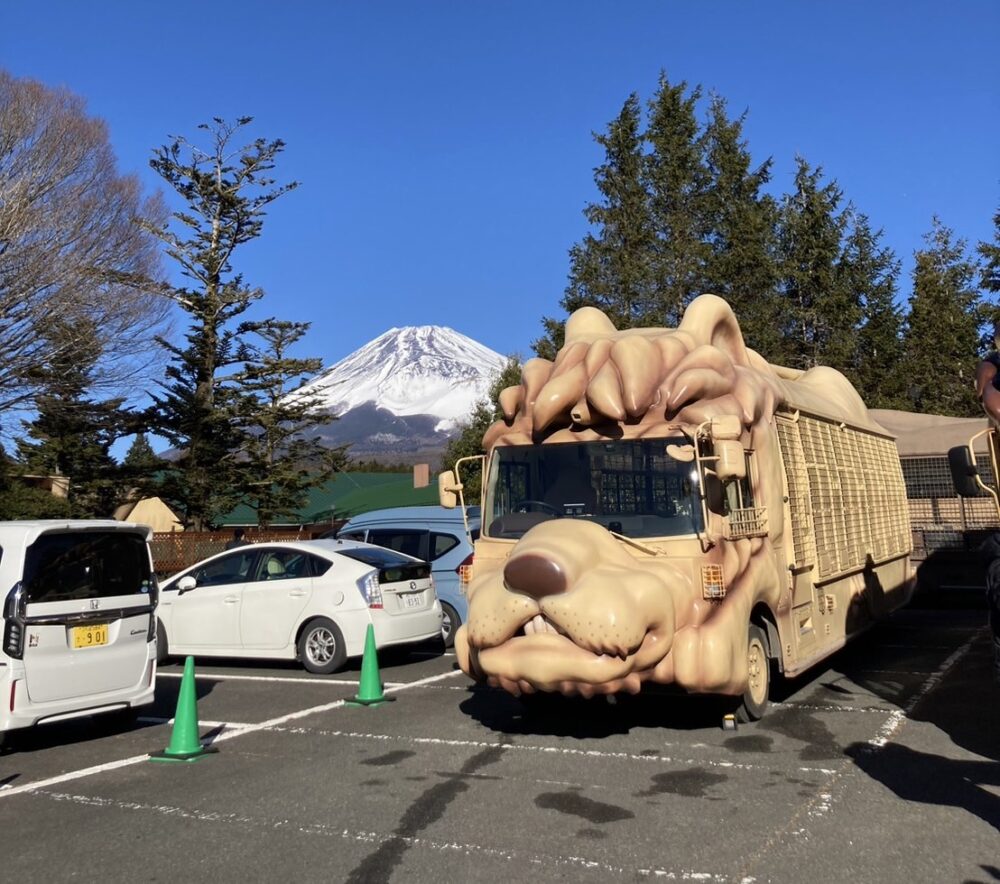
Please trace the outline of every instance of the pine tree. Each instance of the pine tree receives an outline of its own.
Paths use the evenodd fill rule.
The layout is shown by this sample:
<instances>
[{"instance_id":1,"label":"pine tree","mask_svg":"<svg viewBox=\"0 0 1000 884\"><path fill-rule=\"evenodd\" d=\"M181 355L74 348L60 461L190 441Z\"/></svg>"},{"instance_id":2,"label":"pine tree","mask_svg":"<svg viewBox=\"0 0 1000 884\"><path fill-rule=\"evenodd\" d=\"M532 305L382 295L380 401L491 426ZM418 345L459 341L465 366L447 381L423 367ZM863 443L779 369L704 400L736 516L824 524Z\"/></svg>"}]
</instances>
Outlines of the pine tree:
<instances>
[{"instance_id":1,"label":"pine tree","mask_svg":"<svg viewBox=\"0 0 1000 884\"><path fill-rule=\"evenodd\" d=\"M897 288L900 264L892 250L881 245L883 231L873 231L866 215L856 214L837 267L839 287L843 289L852 302L861 305L861 322L856 335L854 357L844 370L870 407L903 409L907 407L906 389L907 377L903 360L902 340L903 312L896 304Z\"/></svg>"},{"instance_id":2,"label":"pine tree","mask_svg":"<svg viewBox=\"0 0 1000 884\"><path fill-rule=\"evenodd\" d=\"M199 128L210 133L211 145L206 151L179 138L155 151L151 165L185 202L185 209L172 214L178 230L154 229L192 286L175 288L174 300L189 316L190 324L183 348L157 338L172 358L149 415L152 430L167 439L180 453L164 483L164 495L182 512L184 524L203 531L242 498L237 459L245 439L237 418L239 391L222 372L240 363L245 355L242 333L230 324L264 294L248 286L231 265L236 249L260 236L267 206L298 184L278 184L268 175L285 143L259 138L239 148L231 143L252 119L246 116L231 124L217 118Z\"/></svg>"},{"instance_id":3,"label":"pine tree","mask_svg":"<svg viewBox=\"0 0 1000 884\"><path fill-rule=\"evenodd\" d=\"M605 311L619 329L641 324L653 299L652 257L656 241L643 180L644 159L641 133L641 109L638 97L634 92L626 101L618 117L608 125L606 133L592 136L605 150L604 162L595 170L595 182L602 197L601 202L587 204L583 214L594 231L586 234L583 241L570 249L569 283L560 304L567 314L583 306L594 306ZM545 336L533 344L539 356L552 359L563 343L563 320L544 317Z\"/></svg>"},{"instance_id":4,"label":"pine tree","mask_svg":"<svg viewBox=\"0 0 1000 884\"><path fill-rule=\"evenodd\" d=\"M443 468L452 469L460 458L483 455L482 441L486 431L502 416L498 403L500 394L505 388L518 385L521 381L521 360L512 354L493 380L485 398L476 403L472 415L462 426L459 434L450 441L443 457ZM482 485L481 469L476 465L463 465L460 478L464 486L463 494L467 505L475 505L479 503Z\"/></svg>"},{"instance_id":5,"label":"pine tree","mask_svg":"<svg viewBox=\"0 0 1000 884\"><path fill-rule=\"evenodd\" d=\"M702 141L708 182L703 202L710 250L705 270L705 290L725 298L738 318L746 343L767 357L780 351L781 332L777 296L778 269L777 260L777 205L771 196L760 193L770 179L771 159L755 167L742 132L746 114L734 120L728 118L725 100L713 95Z\"/></svg>"},{"instance_id":6,"label":"pine tree","mask_svg":"<svg viewBox=\"0 0 1000 884\"><path fill-rule=\"evenodd\" d=\"M54 495L47 490L28 484L21 477L24 468L12 461L5 451L0 448L0 520L27 520L38 519L71 518L73 514L68 499Z\"/></svg>"},{"instance_id":7,"label":"pine tree","mask_svg":"<svg viewBox=\"0 0 1000 884\"><path fill-rule=\"evenodd\" d=\"M689 91L685 81L673 86L661 72L657 91L649 103L649 122L645 136L650 149L645 158L645 178L656 241L653 253L653 276L657 300L645 309L634 324L677 326L689 301L706 290L705 267L709 259L708 224L705 214L705 196L708 185L708 173L703 160L702 134L696 116L696 107L702 90L699 86Z\"/></svg>"},{"instance_id":8,"label":"pine tree","mask_svg":"<svg viewBox=\"0 0 1000 884\"><path fill-rule=\"evenodd\" d=\"M322 410L320 397L297 392L322 366L322 360L315 358L292 358L288 352L308 331L309 323L269 320L244 327L246 331L252 331L263 343L250 351L240 379L243 392L239 419L246 438L238 468L245 477L241 483L247 489L245 501L257 513L259 526L268 527L277 517L294 515L305 503L307 490L326 483L334 472L343 469L347 462L346 448L326 449L319 436L308 436L309 430L335 418Z\"/></svg>"},{"instance_id":9,"label":"pine tree","mask_svg":"<svg viewBox=\"0 0 1000 884\"><path fill-rule=\"evenodd\" d=\"M994 300L989 307L991 329L995 336L1000 329L1000 311L996 302L995 298L1000 298L1000 208L993 217L994 225L994 238L992 243L984 241L979 243L978 250L983 262L981 277L981 286L984 291L992 293ZM990 343L995 346L995 342Z\"/></svg>"},{"instance_id":10,"label":"pine tree","mask_svg":"<svg viewBox=\"0 0 1000 884\"><path fill-rule=\"evenodd\" d=\"M128 490L129 496L135 499L159 494L157 474L163 470L165 465L164 461L156 455L144 432L139 432L135 436L122 462L120 472L124 483Z\"/></svg>"},{"instance_id":11,"label":"pine tree","mask_svg":"<svg viewBox=\"0 0 1000 884\"><path fill-rule=\"evenodd\" d=\"M861 308L839 284L837 270L846 218L840 207L842 192L834 180L823 185L821 168L812 169L805 159L798 157L795 179L795 193L785 196L781 209L780 230L782 277L783 344L773 361L804 369L823 364L842 369L849 367L854 347L854 332L860 320Z\"/></svg>"},{"instance_id":12,"label":"pine tree","mask_svg":"<svg viewBox=\"0 0 1000 884\"><path fill-rule=\"evenodd\" d=\"M42 392L36 396L36 415L32 420L22 422L27 437L17 440L18 458L25 473L47 476L65 476L70 481L68 498L71 514L80 517L110 517L125 495L118 466L110 453L111 445L124 434L129 417L120 398L98 401L88 395L101 349L96 335L87 334L85 320L79 317L72 324L49 316L40 326L40 332L52 341L50 362L35 367L35 380Z\"/></svg>"},{"instance_id":13,"label":"pine tree","mask_svg":"<svg viewBox=\"0 0 1000 884\"><path fill-rule=\"evenodd\" d=\"M953 233L935 217L931 231L925 235L925 248L916 252L912 291L904 339L905 362L908 374L908 395L914 411L955 416L975 416L980 414L973 387L973 378L979 356L982 307L975 285L979 268L967 254L965 241L953 239Z\"/></svg>"}]
</instances>

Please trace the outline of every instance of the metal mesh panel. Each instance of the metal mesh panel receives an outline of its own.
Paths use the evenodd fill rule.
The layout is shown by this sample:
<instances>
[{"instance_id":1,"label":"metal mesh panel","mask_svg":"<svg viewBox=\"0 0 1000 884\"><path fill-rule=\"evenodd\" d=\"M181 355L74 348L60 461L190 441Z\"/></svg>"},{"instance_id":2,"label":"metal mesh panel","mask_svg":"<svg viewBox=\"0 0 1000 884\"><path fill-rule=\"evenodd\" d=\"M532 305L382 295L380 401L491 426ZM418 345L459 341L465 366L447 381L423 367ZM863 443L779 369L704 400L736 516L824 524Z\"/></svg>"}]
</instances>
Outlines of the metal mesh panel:
<instances>
[{"instance_id":1,"label":"metal mesh panel","mask_svg":"<svg viewBox=\"0 0 1000 884\"><path fill-rule=\"evenodd\" d=\"M813 564L816 559L814 539L812 531L811 505L807 472L801 443L796 425L788 418L778 416L776 423L779 444L785 469L788 492L794 562L795 568L804 568Z\"/></svg>"},{"instance_id":2,"label":"metal mesh panel","mask_svg":"<svg viewBox=\"0 0 1000 884\"><path fill-rule=\"evenodd\" d=\"M728 529L728 535L730 539L734 539L758 536L763 536L767 534L767 527L766 506L735 509L729 512Z\"/></svg>"},{"instance_id":3,"label":"metal mesh panel","mask_svg":"<svg viewBox=\"0 0 1000 884\"><path fill-rule=\"evenodd\" d=\"M878 561L909 552L911 542L906 496L897 450L893 441L812 417L800 416L796 422L778 420L778 431L789 487L789 503L801 507L804 501L810 508L814 529L817 578L822 580L843 572L864 567L869 556ZM802 546L793 525L796 565L804 564ZM799 489L797 501L795 485L800 482L803 465L807 483L807 493ZM796 449L797 442L801 447L801 462Z\"/></svg>"},{"instance_id":4,"label":"metal mesh panel","mask_svg":"<svg viewBox=\"0 0 1000 884\"><path fill-rule=\"evenodd\" d=\"M906 457L901 459L901 467L905 482L912 525L919 529L941 529L943 536L956 536L955 546L961 546L961 535L953 533L973 529L990 529L1000 527L1000 522L992 498L984 492L977 498L963 498L956 496L947 457L941 456ZM995 487L988 455L982 454L977 456L978 473L985 484Z\"/></svg>"}]
</instances>

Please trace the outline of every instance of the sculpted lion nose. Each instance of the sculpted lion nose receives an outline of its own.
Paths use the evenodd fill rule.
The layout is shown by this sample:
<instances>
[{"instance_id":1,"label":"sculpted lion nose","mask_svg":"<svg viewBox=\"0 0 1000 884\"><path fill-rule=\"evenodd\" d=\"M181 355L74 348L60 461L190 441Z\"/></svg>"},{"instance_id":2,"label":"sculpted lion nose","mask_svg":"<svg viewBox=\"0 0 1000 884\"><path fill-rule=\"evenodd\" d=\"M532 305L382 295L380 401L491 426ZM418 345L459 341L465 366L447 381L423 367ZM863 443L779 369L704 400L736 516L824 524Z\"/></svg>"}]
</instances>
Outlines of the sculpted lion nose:
<instances>
[{"instance_id":1,"label":"sculpted lion nose","mask_svg":"<svg viewBox=\"0 0 1000 884\"><path fill-rule=\"evenodd\" d=\"M566 591L568 584L567 576L559 563L541 555L529 553L511 557L504 568L504 577L507 587L513 590L525 593L536 598L558 594Z\"/></svg>"}]
</instances>

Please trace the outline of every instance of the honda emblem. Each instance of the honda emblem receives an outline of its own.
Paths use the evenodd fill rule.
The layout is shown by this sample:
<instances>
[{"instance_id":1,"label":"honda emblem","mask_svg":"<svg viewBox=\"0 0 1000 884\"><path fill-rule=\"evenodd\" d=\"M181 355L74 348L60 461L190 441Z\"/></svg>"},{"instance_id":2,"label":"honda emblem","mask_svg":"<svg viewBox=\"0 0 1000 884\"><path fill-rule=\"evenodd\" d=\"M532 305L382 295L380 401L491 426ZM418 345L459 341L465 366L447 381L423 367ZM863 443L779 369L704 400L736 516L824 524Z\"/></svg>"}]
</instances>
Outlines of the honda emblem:
<instances>
[{"instance_id":1,"label":"honda emblem","mask_svg":"<svg viewBox=\"0 0 1000 884\"><path fill-rule=\"evenodd\" d=\"M95 598L90 600L90 607L93 611L99 609L100 605L100 600Z\"/></svg>"}]
</instances>

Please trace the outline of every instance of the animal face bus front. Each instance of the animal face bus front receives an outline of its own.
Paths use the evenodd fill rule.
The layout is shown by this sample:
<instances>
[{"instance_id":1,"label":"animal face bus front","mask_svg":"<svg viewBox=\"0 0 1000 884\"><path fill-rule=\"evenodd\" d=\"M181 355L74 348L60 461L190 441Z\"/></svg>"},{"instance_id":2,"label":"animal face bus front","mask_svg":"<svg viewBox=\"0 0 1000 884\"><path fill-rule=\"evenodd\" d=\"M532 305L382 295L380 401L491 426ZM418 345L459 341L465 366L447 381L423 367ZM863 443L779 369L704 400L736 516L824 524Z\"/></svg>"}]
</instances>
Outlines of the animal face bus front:
<instances>
[{"instance_id":1,"label":"animal face bus front","mask_svg":"<svg viewBox=\"0 0 1000 884\"><path fill-rule=\"evenodd\" d=\"M0 675L3 684L0 707L0 732L95 713L124 710L152 702L155 676L155 622L156 588L148 542L151 531L144 526L98 521L0 522L0 585L10 587L4 601Z\"/></svg>"}]
</instances>

